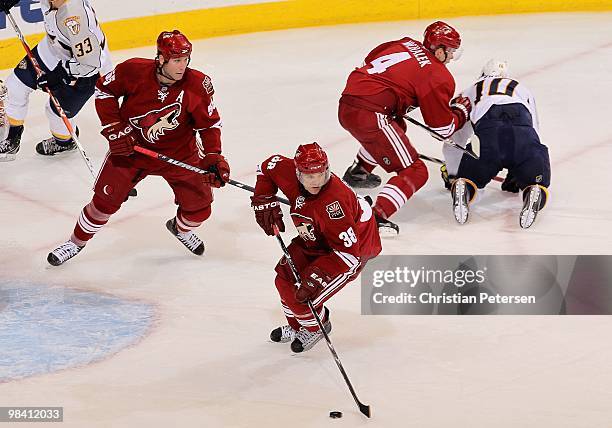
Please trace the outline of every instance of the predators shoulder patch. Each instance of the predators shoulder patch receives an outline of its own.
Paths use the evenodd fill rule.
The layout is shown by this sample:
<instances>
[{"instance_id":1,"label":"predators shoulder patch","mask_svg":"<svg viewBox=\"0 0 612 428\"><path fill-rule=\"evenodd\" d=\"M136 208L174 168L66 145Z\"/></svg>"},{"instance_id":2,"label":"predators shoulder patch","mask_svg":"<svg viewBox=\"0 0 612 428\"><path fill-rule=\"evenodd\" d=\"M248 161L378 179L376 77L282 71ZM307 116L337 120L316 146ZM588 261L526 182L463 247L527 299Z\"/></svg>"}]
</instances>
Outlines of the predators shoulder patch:
<instances>
[{"instance_id":1,"label":"predators shoulder patch","mask_svg":"<svg viewBox=\"0 0 612 428\"><path fill-rule=\"evenodd\" d=\"M79 34L81 28L80 25L80 17L78 16L71 16L67 18L66 18L63 23L68 28L71 33L71 34L75 36Z\"/></svg>"},{"instance_id":2,"label":"predators shoulder patch","mask_svg":"<svg viewBox=\"0 0 612 428\"><path fill-rule=\"evenodd\" d=\"M206 93L210 95L214 93L214 89L213 86L211 79L209 76L205 76L202 84L206 92Z\"/></svg>"}]
</instances>

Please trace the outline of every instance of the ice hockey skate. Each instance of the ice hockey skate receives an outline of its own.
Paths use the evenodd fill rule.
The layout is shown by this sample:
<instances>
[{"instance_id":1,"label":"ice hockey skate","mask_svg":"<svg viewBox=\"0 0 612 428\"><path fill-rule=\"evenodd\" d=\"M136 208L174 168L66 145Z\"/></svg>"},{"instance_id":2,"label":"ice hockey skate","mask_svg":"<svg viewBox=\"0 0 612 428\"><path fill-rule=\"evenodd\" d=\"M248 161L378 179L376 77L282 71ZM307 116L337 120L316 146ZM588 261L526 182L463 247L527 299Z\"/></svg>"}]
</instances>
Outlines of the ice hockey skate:
<instances>
[{"instance_id":1,"label":"ice hockey skate","mask_svg":"<svg viewBox=\"0 0 612 428\"><path fill-rule=\"evenodd\" d=\"M380 215L375 212L374 213L378 228L380 236L384 236L391 237L397 236L399 233L399 226L395 223L387 219Z\"/></svg>"},{"instance_id":2,"label":"ice hockey skate","mask_svg":"<svg viewBox=\"0 0 612 428\"><path fill-rule=\"evenodd\" d=\"M60 245L48 254L47 260L50 264L54 266L58 266L77 255L84 247L82 246L78 246L70 240Z\"/></svg>"},{"instance_id":3,"label":"ice hockey skate","mask_svg":"<svg viewBox=\"0 0 612 428\"><path fill-rule=\"evenodd\" d=\"M23 132L23 126L16 126L14 127L10 127L7 138L0 142L0 161L12 161L16 159L16 155L20 148L20 144L21 136Z\"/></svg>"},{"instance_id":4,"label":"ice hockey skate","mask_svg":"<svg viewBox=\"0 0 612 428\"><path fill-rule=\"evenodd\" d=\"M303 327L300 327L296 334L294 339L291 344L291 350L296 353L307 351L316 345L324 336L323 332L319 330L316 332L311 332ZM329 317L329 310L324 307L324 318L323 325L325 332L329 334L331 332L332 326Z\"/></svg>"},{"instance_id":5,"label":"ice hockey skate","mask_svg":"<svg viewBox=\"0 0 612 428\"><path fill-rule=\"evenodd\" d=\"M171 218L166 223L166 228L190 251L194 254L199 256L204 253L205 247L203 241L196 235L191 231L184 233L179 232L176 225L176 218Z\"/></svg>"},{"instance_id":6,"label":"ice hockey skate","mask_svg":"<svg viewBox=\"0 0 612 428\"><path fill-rule=\"evenodd\" d=\"M399 233L399 226L395 223L385 218L384 213L379 209L373 207L373 211L374 215L378 228L380 236L383 237L383 236L390 237L397 236ZM368 195L363 198L372 206L373 204L373 199Z\"/></svg>"},{"instance_id":7,"label":"ice hockey skate","mask_svg":"<svg viewBox=\"0 0 612 428\"><path fill-rule=\"evenodd\" d=\"M355 161L346 171L343 177L343 179L350 187L355 188L375 188L379 186L382 182L380 176L375 174L369 173L361 166Z\"/></svg>"},{"instance_id":8,"label":"ice hockey skate","mask_svg":"<svg viewBox=\"0 0 612 428\"><path fill-rule=\"evenodd\" d=\"M52 137L42 141L36 145L36 153L46 156L52 156L64 152L73 151L77 149L76 143L72 139L68 141L64 142L58 141L56 138Z\"/></svg>"},{"instance_id":9,"label":"ice hockey skate","mask_svg":"<svg viewBox=\"0 0 612 428\"><path fill-rule=\"evenodd\" d=\"M540 185L533 185L526 188L523 192L523 200L524 204L519 217L520 226L524 229L529 228L534 222L539 211L544 207L546 200L546 191Z\"/></svg>"},{"instance_id":10,"label":"ice hockey skate","mask_svg":"<svg viewBox=\"0 0 612 428\"><path fill-rule=\"evenodd\" d=\"M294 339L297 332L289 325L287 324L280 327L275 328L270 334L271 341L279 343L286 343Z\"/></svg>"},{"instance_id":11,"label":"ice hockey skate","mask_svg":"<svg viewBox=\"0 0 612 428\"><path fill-rule=\"evenodd\" d=\"M452 201L453 213L456 221L460 224L465 224L469 217L469 197L467 185L466 180L461 177L453 182L451 189L452 195Z\"/></svg>"}]
</instances>

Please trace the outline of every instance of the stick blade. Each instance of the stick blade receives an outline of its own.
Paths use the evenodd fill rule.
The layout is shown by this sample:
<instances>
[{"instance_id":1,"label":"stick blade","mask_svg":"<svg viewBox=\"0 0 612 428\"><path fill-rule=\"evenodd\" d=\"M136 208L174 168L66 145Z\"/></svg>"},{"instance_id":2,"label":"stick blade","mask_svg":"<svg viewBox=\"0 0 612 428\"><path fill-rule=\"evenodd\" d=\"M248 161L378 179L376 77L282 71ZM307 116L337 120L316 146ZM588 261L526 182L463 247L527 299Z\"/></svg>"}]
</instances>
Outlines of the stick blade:
<instances>
[{"instance_id":1,"label":"stick blade","mask_svg":"<svg viewBox=\"0 0 612 428\"><path fill-rule=\"evenodd\" d=\"M370 407L369 405L365 405L361 403L358 403L359 408L360 412L366 416L366 417L371 418Z\"/></svg>"}]
</instances>

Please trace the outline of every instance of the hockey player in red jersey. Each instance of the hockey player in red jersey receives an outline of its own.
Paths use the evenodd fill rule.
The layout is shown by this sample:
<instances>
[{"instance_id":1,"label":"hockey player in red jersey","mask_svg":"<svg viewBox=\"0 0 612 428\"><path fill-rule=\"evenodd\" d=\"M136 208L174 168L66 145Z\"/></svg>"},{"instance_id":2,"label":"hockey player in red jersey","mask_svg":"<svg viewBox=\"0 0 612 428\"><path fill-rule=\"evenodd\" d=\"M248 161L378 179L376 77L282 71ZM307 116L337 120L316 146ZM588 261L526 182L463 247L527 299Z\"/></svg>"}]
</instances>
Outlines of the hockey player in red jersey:
<instances>
[{"instance_id":1,"label":"hockey player in red jersey","mask_svg":"<svg viewBox=\"0 0 612 428\"><path fill-rule=\"evenodd\" d=\"M351 281L356 278L368 260L378 255L382 249L377 226L370 205L330 171L327 156L316 142L299 146L294 159L278 155L270 157L258 167L258 174L252 204L257 222L268 235L274 235L273 226L278 225L280 232L285 230L281 209L275 195L279 190L286 195L291 203L290 215L299 235L293 239L288 248L299 273L302 283L296 290L292 273L284 257L277 263L275 283L288 324L273 330L270 335L272 342L291 342L292 351L298 353L312 348L323 336L307 304L310 299L321 319L327 332L331 330L329 311L323 304Z\"/></svg>"},{"instance_id":2,"label":"hockey player in red jersey","mask_svg":"<svg viewBox=\"0 0 612 428\"><path fill-rule=\"evenodd\" d=\"M457 56L461 43L460 34L448 24L438 21L426 27L423 44L409 37L382 44L369 53L362 66L356 69L350 74L339 103L339 123L362 144L355 162L346 172L343 178L352 187L374 188L381 184L381 178L371 172L378 165L388 172L396 174L385 185L378 195L373 208L381 231L397 234L400 228L388 219L404 205L413 194L425 184L428 178L427 168L405 134L406 126L403 116L412 109L419 107L427 125L447 138L468 120L471 107L468 98L458 97L451 101L455 88L455 81L445 65Z\"/></svg>"},{"instance_id":3,"label":"hockey player in red jersey","mask_svg":"<svg viewBox=\"0 0 612 428\"><path fill-rule=\"evenodd\" d=\"M48 256L49 264L58 265L75 256L121 206L134 186L148 175L162 176L173 190L178 209L175 217L167 221L166 226L171 233L194 254L201 255L204 251L204 244L192 231L211 215L212 187L219 187L229 180L229 165L221 154L220 118L213 101L213 87L209 76L188 67L193 46L181 32L175 31L160 33L157 42L157 56L155 60L136 58L121 63L111 72L99 79L96 86L96 109L103 127L101 134L108 140L109 150L96 182L92 201L83 208L70 240L54 249ZM200 175L133 151L136 144L212 172L206 175ZM196 132L201 140L201 144L196 142Z\"/></svg>"}]
</instances>

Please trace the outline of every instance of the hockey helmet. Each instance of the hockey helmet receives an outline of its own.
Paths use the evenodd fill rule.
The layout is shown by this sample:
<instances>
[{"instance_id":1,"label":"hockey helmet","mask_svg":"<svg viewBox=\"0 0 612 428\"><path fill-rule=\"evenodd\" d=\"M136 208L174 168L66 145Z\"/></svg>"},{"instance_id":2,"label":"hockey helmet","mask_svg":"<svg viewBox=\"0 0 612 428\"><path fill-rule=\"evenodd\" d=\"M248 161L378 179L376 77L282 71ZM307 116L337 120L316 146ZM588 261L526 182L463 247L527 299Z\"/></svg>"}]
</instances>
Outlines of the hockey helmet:
<instances>
[{"instance_id":1,"label":"hockey helmet","mask_svg":"<svg viewBox=\"0 0 612 428\"><path fill-rule=\"evenodd\" d=\"M302 174L310 174L325 173L324 184L329 180L330 176L328 157L321 147L315 142L298 146L294 159L294 160L299 181L302 182Z\"/></svg>"},{"instance_id":2,"label":"hockey helmet","mask_svg":"<svg viewBox=\"0 0 612 428\"><path fill-rule=\"evenodd\" d=\"M481 77L508 77L508 64L506 61L500 60L493 58L488 61L483 67Z\"/></svg>"},{"instance_id":3,"label":"hockey helmet","mask_svg":"<svg viewBox=\"0 0 612 428\"><path fill-rule=\"evenodd\" d=\"M424 32L424 40L423 45L432 52L441 46L446 48L459 49L461 42L460 34L451 26L441 21L436 21L427 27Z\"/></svg>"},{"instance_id":4,"label":"hockey helmet","mask_svg":"<svg viewBox=\"0 0 612 428\"><path fill-rule=\"evenodd\" d=\"M162 55L165 61L175 58L186 57L191 57L192 45L183 33L178 30L171 31L165 31L159 34L157 41L157 53Z\"/></svg>"}]
</instances>

